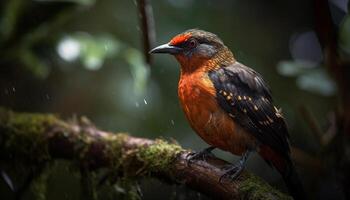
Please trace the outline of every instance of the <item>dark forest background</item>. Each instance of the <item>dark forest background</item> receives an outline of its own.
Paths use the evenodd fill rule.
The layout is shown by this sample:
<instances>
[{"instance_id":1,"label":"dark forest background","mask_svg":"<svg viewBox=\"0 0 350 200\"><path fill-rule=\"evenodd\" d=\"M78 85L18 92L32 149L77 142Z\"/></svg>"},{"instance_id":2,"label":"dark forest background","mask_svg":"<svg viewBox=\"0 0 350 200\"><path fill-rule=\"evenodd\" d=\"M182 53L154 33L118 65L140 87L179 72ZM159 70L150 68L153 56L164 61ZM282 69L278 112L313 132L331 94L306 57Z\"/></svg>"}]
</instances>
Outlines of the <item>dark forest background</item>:
<instances>
[{"instance_id":1,"label":"dark forest background","mask_svg":"<svg viewBox=\"0 0 350 200\"><path fill-rule=\"evenodd\" d=\"M179 76L179 67L175 59L169 56L158 56L153 58L150 65L145 62L141 27L137 5L138 1L112 0L1 0L0 5L0 105L18 111L52 113L56 113L65 118L73 118L77 115L85 115L101 129L129 133L133 135L149 138L175 138L183 147L199 150L207 146L190 128L180 108L177 96L177 84ZM253 0L249 1L237 0L152 0L156 37L156 41L153 45L164 43L177 34L191 28L200 28L217 34L234 53L237 60L261 73L272 89L276 105L282 108L290 130L291 142L297 157L297 165L308 192L314 199L346 199L344 189L338 181L336 168L331 167L337 160L330 157L323 159L325 148L333 140L332 130L339 107L339 89L324 64L324 55L315 30L314 2L310 0L270 1ZM48 180L47 199L77 199L80 195L79 174L75 173L65 161L57 161ZM141 199L206 199L206 197L182 186L168 185L153 179L140 180ZM348 13L349 4L347 0L330 0L329 5L338 39L337 47L343 60L349 60L350 48L350 17ZM285 191L282 178L255 154L248 160L248 169L281 190ZM12 199L14 195L4 180L0 180L0 199ZM215 150L216 155L232 162L238 157ZM37 199L29 190L25 195L25 199ZM123 198L123 186L116 186L115 190L120 192Z\"/></svg>"}]
</instances>

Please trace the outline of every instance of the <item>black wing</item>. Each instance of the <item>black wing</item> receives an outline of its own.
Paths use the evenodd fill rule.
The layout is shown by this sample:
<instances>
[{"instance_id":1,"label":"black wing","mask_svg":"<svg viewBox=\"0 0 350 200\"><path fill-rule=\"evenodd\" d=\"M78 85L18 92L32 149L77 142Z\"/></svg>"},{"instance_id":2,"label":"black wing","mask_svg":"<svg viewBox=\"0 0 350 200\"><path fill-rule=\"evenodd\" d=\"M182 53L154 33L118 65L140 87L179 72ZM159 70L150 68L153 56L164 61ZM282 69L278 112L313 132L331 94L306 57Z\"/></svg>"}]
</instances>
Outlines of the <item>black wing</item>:
<instances>
[{"instance_id":1,"label":"black wing","mask_svg":"<svg viewBox=\"0 0 350 200\"><path fill-rule=\"evenodd\" d=\"M222 109L226 111L234 121L256 137L260 143L265 144L283 154L289 154L290 151L288 139L289 137L285 122L280 111L275 107L273 105L270 91L267 85L258 73L251 69L237 62L231 65L220 68L209 72L209 76L217 92L217 99Z\"/></svg>"}]
</instances>

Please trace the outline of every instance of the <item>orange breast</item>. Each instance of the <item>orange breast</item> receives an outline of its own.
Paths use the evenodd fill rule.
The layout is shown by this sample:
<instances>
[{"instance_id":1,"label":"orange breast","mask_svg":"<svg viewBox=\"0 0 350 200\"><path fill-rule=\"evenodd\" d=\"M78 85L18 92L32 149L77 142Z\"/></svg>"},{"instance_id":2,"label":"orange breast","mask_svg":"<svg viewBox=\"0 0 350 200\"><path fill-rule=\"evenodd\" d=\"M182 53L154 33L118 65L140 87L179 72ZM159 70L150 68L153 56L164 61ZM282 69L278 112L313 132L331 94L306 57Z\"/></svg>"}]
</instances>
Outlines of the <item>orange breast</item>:
<instances>
[{"instance_id":1,"label":"orange breast","mask_svg":"<svg viewBox=\"0 0 350 200\"><path fill-rule=\"evenodd\" d=\"M181 104L185 114L191 126L202 139L210 145L235 154L240 155L248 148L253 148L256 146L254 138L250 134L245 132L240 126L235 123L224 110L220 108L216 100L216 92L214 87L206 72L199 72L201 71L188 74L181 74L181 75L178 87L178 93Z\"/></svg>"}]
</instances>

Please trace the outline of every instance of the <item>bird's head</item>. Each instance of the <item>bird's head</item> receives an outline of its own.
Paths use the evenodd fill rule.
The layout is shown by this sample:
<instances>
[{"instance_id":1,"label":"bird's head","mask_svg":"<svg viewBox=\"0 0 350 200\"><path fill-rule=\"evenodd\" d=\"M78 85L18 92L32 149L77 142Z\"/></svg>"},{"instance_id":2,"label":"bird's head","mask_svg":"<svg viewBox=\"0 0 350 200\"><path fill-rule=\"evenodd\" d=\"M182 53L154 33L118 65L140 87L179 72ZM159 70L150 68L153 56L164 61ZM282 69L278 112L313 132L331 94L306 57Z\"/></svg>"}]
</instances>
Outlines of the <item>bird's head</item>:
<instances>
[{"instance_id":1,"label":"bird's head","mask_svg":"<svg viewBox=\"0 0 350 200\"><path fill-rule=\"evenodd\" d=\"M159 46L151 50L150 53L165 53L174 55L180 64L183 71L193 71L199 68L204 66L208 68L214 67L221 62L229 62L234 61L233 55L218 36L212 33L206 31L195 29L191 29L175 36L167 43Z\"/></svg>"}]
</instances>

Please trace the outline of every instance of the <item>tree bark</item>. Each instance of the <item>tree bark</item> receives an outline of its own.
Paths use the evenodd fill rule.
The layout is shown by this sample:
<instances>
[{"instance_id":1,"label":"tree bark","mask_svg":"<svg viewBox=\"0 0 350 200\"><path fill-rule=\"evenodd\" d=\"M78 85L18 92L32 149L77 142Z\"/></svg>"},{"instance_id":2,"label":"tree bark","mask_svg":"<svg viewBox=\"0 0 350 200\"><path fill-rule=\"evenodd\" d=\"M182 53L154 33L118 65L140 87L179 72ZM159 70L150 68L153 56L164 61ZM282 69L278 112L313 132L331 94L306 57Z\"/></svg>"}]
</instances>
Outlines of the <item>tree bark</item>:
<instances>
[{"instance_id":1,"label":"tree bark","mask_svg":"<svg viewBox=\"0 0 350 200\"><path fill-rule=\"evenodd\" d=\"M327 151L330 156L328 156L333 162L327 162L332 164L331 168L335 169L337 179L342 183L340 185L347 198L350 198L350 171L348 170L350 166L350 159L348 155L348 151L350 144L350 91L349 93L350 85L350 63L348 59L344 59L349 54L342 51L339 45L338 30L332 21L332 15L330 7L330 2L327 0L314 0L315 30L322 48L324 57L324 63L326 66L328 71L333 78L337 85L338 91L339 106L336 109L336 119L335 121L336 127L331 134L335 136L333 141L329 142L329 146L327 147Z\"/></svg>"},{"instance_id":2,"label":"tree bark","mask_svg":"<svg viewBox=\"0 0 350 200\"><path fill-rule=\"evenodd\" d=\"M218 180L224 172L223 167L229 163L215 157L211 157L204 161L197 160L189 165L186 159L189 151L183 149L177 144L158 139L153 140L135 137L122 133L112 133L97 129L87 118L83 117L78 120L64 121L55 115L45 114L18 113L0 108L0 161L18 159L34 165L51 161L57 159L66 159L79 164L80 169L95 171L104 168L117 172L118 176L125 177L140 178L146 176L152 176L169 183L183 184L197 191L215 199L290 199L292 198L280 192L258 177L245 170L236 181L224 180L220 184Z\"/></svg>"},{"instance_id":3,"label":"tree bark","mask_svg":"<svg viewBox=\"0 0 350 200\"><path fill-rule=\"evenodd\" d=\"M350 63L342 58L339 51L341 51L339 45L338 32L335 27L332 21L332 17L330 8L328 0L314 0L315 29L317 35L321 46L323 51L324 58L324 62L330 74L334 79L337 85L339 92L339 102L341 110L342 111L338 117L339 125L339 133L343 134L348 137L350 136L350 94L349 90L350 86Z\"/></svg>"}]
</instances>

